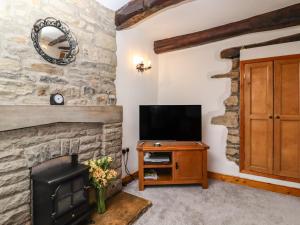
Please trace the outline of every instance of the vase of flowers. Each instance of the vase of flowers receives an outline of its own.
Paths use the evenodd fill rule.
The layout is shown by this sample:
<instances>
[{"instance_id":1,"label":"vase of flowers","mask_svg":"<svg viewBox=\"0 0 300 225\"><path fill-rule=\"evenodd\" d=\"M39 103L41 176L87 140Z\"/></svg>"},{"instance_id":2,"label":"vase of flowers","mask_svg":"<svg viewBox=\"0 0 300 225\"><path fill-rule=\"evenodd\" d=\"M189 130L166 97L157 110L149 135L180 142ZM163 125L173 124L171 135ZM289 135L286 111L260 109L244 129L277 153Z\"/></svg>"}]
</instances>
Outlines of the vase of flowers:
<instances>
[{"instance_id":1,"label":"vase of flowers","mask_svg":"<svg viewBox=\"0 0 300 225\"><path fill-rule=\"evenodd\" d=\"M90 160L86 162L86 165L89 166L89 177L91 184L96 190L96 197L97 201L96 203L97 207L97 211L99 214L103 214L106 210L105 199L106 190L108 186L117 176L117 172L114 170L110 168L110 166L112 162L112 158L110 157L103 157L99 159Z\"/></svg>"}]
</instances>

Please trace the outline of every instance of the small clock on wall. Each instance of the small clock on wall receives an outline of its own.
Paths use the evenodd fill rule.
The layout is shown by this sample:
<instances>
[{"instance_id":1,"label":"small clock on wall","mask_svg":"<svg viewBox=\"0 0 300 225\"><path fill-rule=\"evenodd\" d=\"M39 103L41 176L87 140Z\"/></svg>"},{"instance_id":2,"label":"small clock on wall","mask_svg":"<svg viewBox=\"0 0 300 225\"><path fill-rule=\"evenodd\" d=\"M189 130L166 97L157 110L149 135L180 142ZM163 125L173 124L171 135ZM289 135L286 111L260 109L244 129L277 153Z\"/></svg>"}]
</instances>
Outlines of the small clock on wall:
<instances>
[{"instance_id":1,"label":"small clock on wall","mask_svg":"<svg viewBox=\"0 0 300 225\"><path fill-rule=\"evenodd\" d=\"M50 97L50 105L64 105L64 99L63 95L62 95L58 93L54 94L51 94Z\"/></svg>"}]
</instances>

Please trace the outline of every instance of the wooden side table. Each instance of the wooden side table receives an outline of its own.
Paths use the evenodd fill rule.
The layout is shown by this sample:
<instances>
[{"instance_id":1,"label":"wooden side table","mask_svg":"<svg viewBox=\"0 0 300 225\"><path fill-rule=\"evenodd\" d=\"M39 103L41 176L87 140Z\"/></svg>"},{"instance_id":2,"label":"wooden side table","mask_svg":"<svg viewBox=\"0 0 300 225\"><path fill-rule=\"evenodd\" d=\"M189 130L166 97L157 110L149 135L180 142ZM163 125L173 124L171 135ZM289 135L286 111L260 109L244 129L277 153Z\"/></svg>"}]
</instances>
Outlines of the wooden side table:
<instances>
[{"instance_id":1,"label":"wooden side table","mask_svg":"<svg viewBox=\"0 0 300 225\"><path fill-rule=\"evenodd\" d=\"M158 185L185 184L201 184L204 189L208 189L207 166L207 151L210 147L201 142L184 142L168 141L160 142L161 146L157 147L153 145L156 142L150 141L146 141L144 142L139 142L137 145L138 156L139 162L139 190L143 191L145 186ZM170 162L165 164L161 163L150 164L144 162L144 155L148 152L169 154ZM158 180L145 180L144 177L145 170L149 169L153 169L157 172L158 176Z\"/></svg>"}]
</instances>

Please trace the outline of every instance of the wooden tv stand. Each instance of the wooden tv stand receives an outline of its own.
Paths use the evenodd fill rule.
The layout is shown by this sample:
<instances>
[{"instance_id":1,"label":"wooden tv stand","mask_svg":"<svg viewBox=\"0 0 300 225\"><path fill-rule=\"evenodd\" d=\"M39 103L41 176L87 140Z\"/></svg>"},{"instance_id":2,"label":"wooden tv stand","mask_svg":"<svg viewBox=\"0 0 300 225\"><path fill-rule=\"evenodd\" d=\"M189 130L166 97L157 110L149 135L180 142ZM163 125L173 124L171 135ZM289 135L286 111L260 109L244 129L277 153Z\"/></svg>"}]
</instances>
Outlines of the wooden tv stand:
<instances>
[{"instance_id":1,"label":"wooden tv stand","mask_svg":"<svg viewBox=\"0 0 300 225\"><path fill-rule=\"evenodd\" d=\"M210 147L201 142L162 141L160 142L161 146L154 146L155 141L140 141L137 145L138 156L139 162L139 190L143 191L145 186L158 185L183 184L201 184L204 189L208 189L207 166L207 151ZM149 164L144 162L144 154L148 152L165 153L169 154L171 158L171 162L166 164ZM155 169L158 174L158 180L144 180L144 171L148 169Z\"/></svg>"}]
</instances>

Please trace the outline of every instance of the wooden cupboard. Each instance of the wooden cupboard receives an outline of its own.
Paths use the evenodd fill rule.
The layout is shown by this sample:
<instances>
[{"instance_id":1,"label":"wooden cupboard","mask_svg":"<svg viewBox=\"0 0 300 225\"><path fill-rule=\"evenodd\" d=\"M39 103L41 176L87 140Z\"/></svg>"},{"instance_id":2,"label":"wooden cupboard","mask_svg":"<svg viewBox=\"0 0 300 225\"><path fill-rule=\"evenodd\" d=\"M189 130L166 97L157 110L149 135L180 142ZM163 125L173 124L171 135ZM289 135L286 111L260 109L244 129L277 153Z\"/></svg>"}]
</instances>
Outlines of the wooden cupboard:
<instances>
[{"instance_id":1,"label":"wooden cupboard","mask_svg":"<svg viewBox=\"0 0 300 225\"><path fill-rule=\"evenodd\" d=\"M245 167L251 170L260 172L271 173L273 165L273 140L272 136L273 130L273 66L272 62L263 62L259 63L245 64L245 85L244 91L245 105L244 103L245 111L245 157Z\"/></svg>"},{"instance_id":2,"label":"wooden cupboard","mask_svg":"<svg viewBox=\"0 0 300 225\"><path fill-rule=\"evenodd\" d=\"M275 118L274 123L274 174L290 177L300 178L300 55L299 58L293 59L289 59L275 60L274 65L275 70L274 73L275 81L274 85L275 89L274 102L274 114Z\"/></svg>"},{"instance_id":3,"label":"wooden cupboard","mask_svg":"<svg viewBox=\"0 0 300 225\"><path fill-rule=\"evenodd\" d=\"M247 61L241 62L241 171L287 180L300 181L300 55L288 56Z\"/></svg>"},{"instance_id":4,"label":"wooden cupboard","mask_svg":"<svg viewBox=\"0 0 300 225\"><path fill-rule=\"evenodd\" d=\"M201 180L203 176L203 155L202 151L196 150L192 151L180 151L174 152L175 167L174 174L174 180Z\"/></svg>"}]
</instances>

